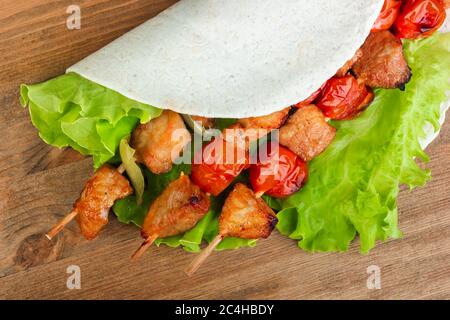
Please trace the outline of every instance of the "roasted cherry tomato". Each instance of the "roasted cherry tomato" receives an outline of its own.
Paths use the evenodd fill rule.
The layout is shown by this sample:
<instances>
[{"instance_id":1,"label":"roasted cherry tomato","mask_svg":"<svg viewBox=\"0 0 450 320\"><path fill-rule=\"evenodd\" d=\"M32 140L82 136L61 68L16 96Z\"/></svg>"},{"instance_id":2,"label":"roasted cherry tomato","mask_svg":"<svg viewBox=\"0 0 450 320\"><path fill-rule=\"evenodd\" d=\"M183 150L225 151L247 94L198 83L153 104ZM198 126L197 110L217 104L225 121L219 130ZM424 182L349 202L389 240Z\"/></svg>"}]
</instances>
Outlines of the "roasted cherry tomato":
<instances>
[{"instance_id":1,"label":"roasted cherry tomato","mask_svg":"<svg viewBox=\"0 0 450 320\"><path fill-rule=\"evenodd\" d=\"M370 104L374 96L373 91L364 84L360 84L355 77L351 75L349 75L342 77L334 77L327 81L315 103L322 111L326 117L337 120L348 119L354 117Z\"/></svg>"},{"instance_id":2,"label":"roasted cherry tomato","mask_svg":"<svg viewBox=\"0 0 450 320\"><path fill-rule=\"evenodd\" d=\"M446 14L444 2L441 0L404 0L401 7L399 16L397 18L393 26L393 33L399 38L416 39L414 38L426 37L431 35L441 27L446 18Z\"/></svg>"},{"instance_id":3,"label":"roasted cherry tomato","mask_svg":"<svg viewBox=\"0 0 450 320\"><path fill-rule=\"evenodd\" d=\"M387 30L391 28L395 21L399 13L401 5L401 0L385 0L382 10L372 28L372 32Z\"/></svg>"},{"instance_id":4,"label":"roasted cherry tomato","mask_svg":"<svg viewBox=\"0 0 450 320\"><path fill-rule=\"evenodd\" d=\"M238 144L227 141L223 136L219 136L203 147L203 149L195 155L191 173L192 181L205 192L217 196L228 187L241 172L249 167L249 157L248 152L245 148L241 148Z\"/></svg>"},{"instance_id":5,"label":"roasted cherry tomato","mask_svg":"<svg viewBox=\"0 0 450 320\"><path fill-rule=\"evenodd\" d=\"M275 141L267 145L267 154L259 158L257 164L250 166L250 182L256 194L266 194L275 197L286 197L298 191L304 184L307 178L308 172L307 165L295 154L287 148L280 145Z\"/></svg>"}]
</instances>

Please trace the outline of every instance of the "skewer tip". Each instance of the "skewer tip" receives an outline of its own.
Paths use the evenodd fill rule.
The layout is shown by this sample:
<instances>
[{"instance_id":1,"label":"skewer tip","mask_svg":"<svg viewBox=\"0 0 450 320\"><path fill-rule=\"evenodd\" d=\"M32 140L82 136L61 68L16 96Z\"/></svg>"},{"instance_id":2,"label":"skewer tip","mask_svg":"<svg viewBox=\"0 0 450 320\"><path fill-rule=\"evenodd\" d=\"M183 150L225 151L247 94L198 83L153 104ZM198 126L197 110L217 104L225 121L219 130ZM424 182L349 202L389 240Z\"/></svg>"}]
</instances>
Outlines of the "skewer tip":
<instances>
[{"instance_id":1,"label":"skewer tip","mask_svg":"<svg viewBox=\"0 0 450 320\"><path fill-rule=\"evenodd\" d=\"M46 239L52 240L58 233L64 229L66 225L70 222L77 216L78 212L74 210L74 211L71 212L55 225L54 225L50 231L45 234L45 236L48 238Z\"/></svg>"},{"instance_id":2,"label":"skewer tip","mask_svg":"<svg viewBox=\"0 0 450 320\"><path fill-rule=\"evenodd\" d=\"M125 171L125 165L124 167L123 162L117 169L117 171L121 174L123 174Z\"/></svg>"},{"instance_id":3,"label":"skewer tip","mask_svg":"<svg viewBox=\"0 0 450 320\"><path fill-rule=\"evenodd\" d=\"M222 240L223 240L223 236L219 234L214 238L208 246L207 248L206 248L196 257L185 271L185 272L189 277L193 275L199 268L202 264L208 257Z\"/></svg>"},{"instance_id":4,"label":"skewer tip","mask_svg":"<svg viewBox=\"0 0 450 320\"><path fill-rule=\"evenodd\" d=\"M141 245L133 254L130 259L134 262L136 262L145 252L153 243L158 237L158 235L152 235L148 237L147 237Z\"/></svg>"}]
</instances>

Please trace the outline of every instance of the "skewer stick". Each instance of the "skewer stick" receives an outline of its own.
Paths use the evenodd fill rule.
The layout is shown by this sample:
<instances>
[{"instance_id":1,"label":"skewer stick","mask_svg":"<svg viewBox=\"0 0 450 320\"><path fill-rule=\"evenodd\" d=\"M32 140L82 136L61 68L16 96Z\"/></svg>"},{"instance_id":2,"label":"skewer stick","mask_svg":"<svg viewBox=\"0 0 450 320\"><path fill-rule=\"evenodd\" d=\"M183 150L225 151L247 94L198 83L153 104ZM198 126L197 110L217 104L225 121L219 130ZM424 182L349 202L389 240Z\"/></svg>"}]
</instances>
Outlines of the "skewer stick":
<instances>
[{"instance_id":1,"label":"skewer stick","mask_svg":"<svg viewBox=\"0 0 450 320\"><path fill-rule=\"evenodd\" d=\"M222 240L223 240L223 236L219 234L213 240L208 246L208 247L203 250L194 260L190 265L186 271L185 271L188 276L192 276L198 269L201 265L208 257Z\"/></svg>"},{"instance_id":2,"label":"skewer stick","mask_svg":"<svg viewBox=\"0 0 450 320\"><path fill-rule=\"evenodd\" d=\"M121 174L123 174L125 172L125 168L123 164L123 162L117 169L117 171Z\"/></svg>"},{"instance_id":3,"label":"skewer stick","mask_svg":"<svg viewBox=\"0 0 450 320\"><path fill-rule=\"evenodd\" d=\"M223 236L219 234L212 241L193 261L189 266L186 271L185 271L188 276L192 276L199 268L203 263L210 255L218 245L223 239ZM257 198L261 198L262 196L265 192L259 192L255 194L256 199Z\"/></svg>"},{"instance_id":4,"label":"skewer stick","mask_svg":"<svg viewBox=\"0 0 450 320\"><path fill-rule=\"evenodd\" d=\"M46 236L48 240L52 240L53 237L57 235L60 231L64 229L65 226L75 218L78 214L78 212L77 211L73 211L66 216L59 222L46 234L44 235Z\"/></svg>"},{"instance_id":5,"label":"skewer stick","mask_svg":"<svg viewBox=\"0 0 450 320\"><path fill-rule=\"evenodd\" d=\"M139 248L137 249L131 257L132 261L137 261L153 243L159 236L158 234L153 234L146 238ZM180 177L183 177L185 174L182 170L180 173Z\"/></svg>"},{"instance_id":6,"label":"skewer stick","mask_svg":"<svg viewBox=\"0 0 450 320\"><path fill-rule=\"evenodd\" d=\"M153 243L158 237L158 235L156 234L148 236L141 245L135 252L132 256L131 258L134 262L135 261L141 257L145 252Z\"/></svg>"},{"instance_id":7,"label":"skewer stick","mask_svg":"<svg viewBox=\"0 0 450 320\"><path fill-rule=\"evenodd\" d=\"M66 225L72 221L78 214L78 212L74 210L67 215L62 220L52 227L52 229L47 233L45 235L48 240L52 240L58 233L64 229ZM117 169L117 170L121 175L125 171L125 167L122 163Z\"/></svg>"}]
</instances>

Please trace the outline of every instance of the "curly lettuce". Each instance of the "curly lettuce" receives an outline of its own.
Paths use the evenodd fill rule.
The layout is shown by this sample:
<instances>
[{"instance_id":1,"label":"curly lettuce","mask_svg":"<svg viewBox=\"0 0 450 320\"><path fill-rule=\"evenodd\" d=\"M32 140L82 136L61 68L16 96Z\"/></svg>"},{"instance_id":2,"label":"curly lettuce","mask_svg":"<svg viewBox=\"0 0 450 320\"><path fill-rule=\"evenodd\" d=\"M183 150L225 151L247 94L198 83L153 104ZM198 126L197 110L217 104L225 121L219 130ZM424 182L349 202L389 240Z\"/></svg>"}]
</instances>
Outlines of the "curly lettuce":
<instances>
[{"instance_id":1,"label":"curly lettuce","mask_svg":"<svg viewBox=\"0 0 450 320\"><path fill-rule=\"evenodd\" d=\"M162 110L130 99L114 91L86 79L74 73L69 73L39 84L29 85L22 85L20 91L20 100L23 107L28 106L32 122L39 131L39 135L46 143L60 148L65 147L71 147L84 155L92 155L95 169L114 158L118 149L119 144L122 138L130 134L139 122L144 123L161 114Z\"/></svg>"},{"instance_id":2,"label":"curly lettuce","mask_svg":"<svg viewBox=\"0 0 450 320\"><path fill-rule=\"evenodd\" d=\"M279 223L277 227L282 234L298 241L299 247L309 252L338 251L345 251L357 234L360 239L360 252L366 253L375 246L376 240L384 241L389 238L399 238L397 198L400 184L407 185L411 189L425 184L430 178L430 172L419 167L416 160L428 161L428 157L418 142L425 137L424 126L430 122L438 131L441 104L447 101L446 91L450 89L450 34L438 34L429 39L405 42L405 53L414 76L404 92L397 90L377 90L374 103L357 119L332 123L337 129L336 139L324 153L310 163L309 181L300 192L284 200L275 202L282 210L278 213Z\"/></svg>"}]
</instances>

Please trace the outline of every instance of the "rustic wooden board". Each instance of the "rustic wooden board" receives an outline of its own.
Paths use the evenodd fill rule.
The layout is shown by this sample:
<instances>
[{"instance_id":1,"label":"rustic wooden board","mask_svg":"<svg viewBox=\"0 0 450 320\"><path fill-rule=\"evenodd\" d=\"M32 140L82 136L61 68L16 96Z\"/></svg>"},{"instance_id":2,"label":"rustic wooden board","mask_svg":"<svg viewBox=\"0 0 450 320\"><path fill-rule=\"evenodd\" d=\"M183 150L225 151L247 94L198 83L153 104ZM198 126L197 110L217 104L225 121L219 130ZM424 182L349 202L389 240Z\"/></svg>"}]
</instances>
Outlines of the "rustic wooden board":
<instances>
[{"instance_id":1,"label":"rustic wooden board","mask_svg":"<svg viewBox=\"0 0 450 320\"><path fill-rule=\"evenodd\" d=\"M155 248L137 264L130 264L129 256L141 241L137 229L119 223L114 218L99 239L89 243L80 237L77 226L73 223L56 240L49 242L41 235L68 211L91 172L91 160L83 158L71 150L58 150L43 144L31 124L26 110L21 108L18 101L18 88L20 83L35 83L62 74L66 68L175 2L162 0L81 0L76 2L82 7L82 30L68 30L65 25L67 16L66 8L74 2L63 0L33 0L25 1L3 0L0 12L0 233L0 298L79 299L131 299L193 299L197 298L230 299L271 298L275 299L352 298L364 299L397 298L450 298L450 170L450 126L446 124L440 137L428 150L431 158L429 165L435 178L427 187L411 192L402 192L400 199L400 225L405 234L402 240L388 242L379 246L368 255L360 256L356 242L349 252L341 254L308 254L296 248L296 243L275 233L270 239L260 242L256 248L214 254L194 277L188 279L182 271L194 256L183 251L165 247ZM367 267L373 264L381 268L382 290L370 290L366 288ZM66 286L68 265L78 265L81 269L81 290L68 290Z\"/></svg>"}]
</instances>

